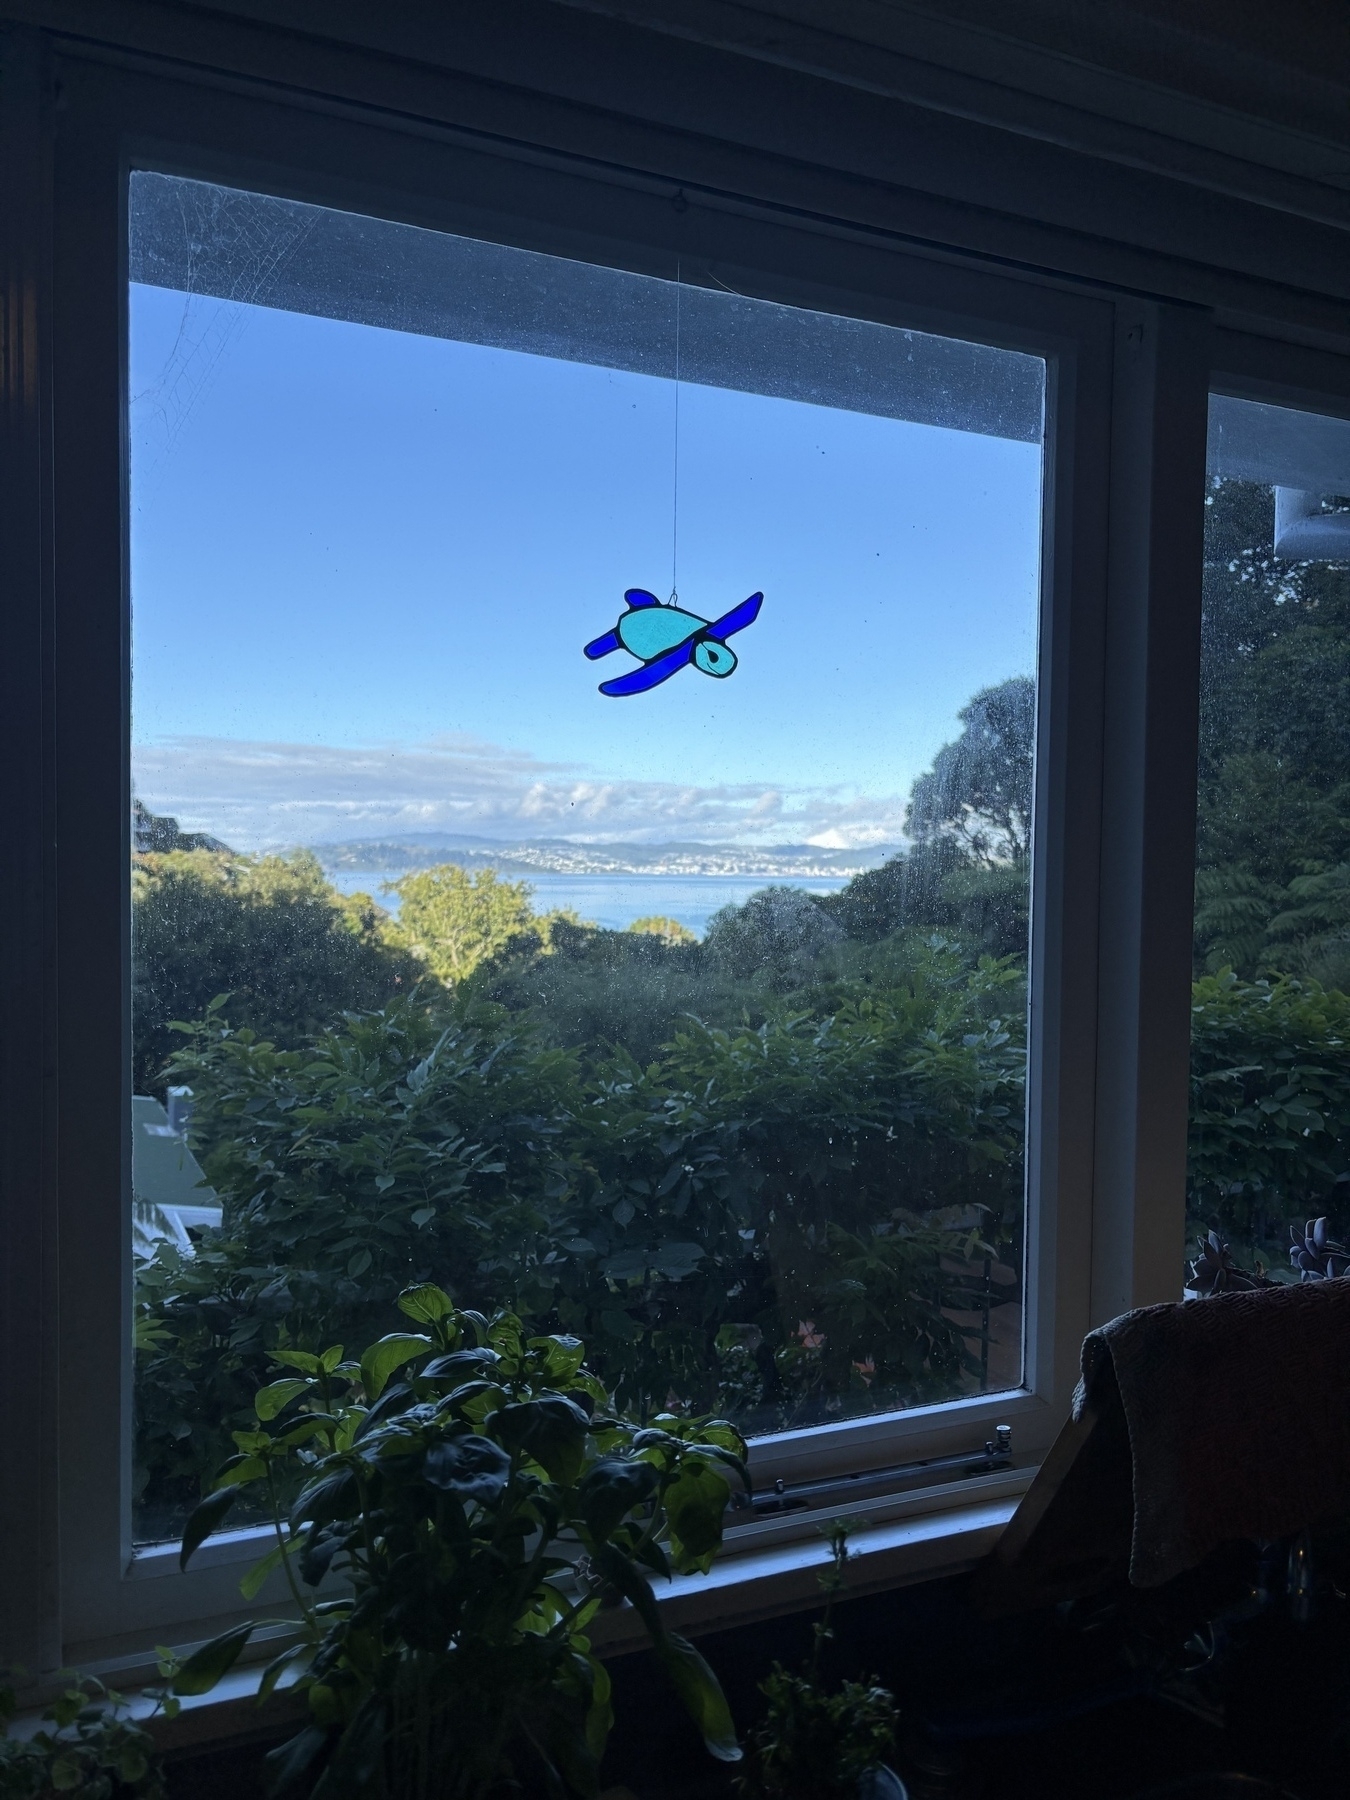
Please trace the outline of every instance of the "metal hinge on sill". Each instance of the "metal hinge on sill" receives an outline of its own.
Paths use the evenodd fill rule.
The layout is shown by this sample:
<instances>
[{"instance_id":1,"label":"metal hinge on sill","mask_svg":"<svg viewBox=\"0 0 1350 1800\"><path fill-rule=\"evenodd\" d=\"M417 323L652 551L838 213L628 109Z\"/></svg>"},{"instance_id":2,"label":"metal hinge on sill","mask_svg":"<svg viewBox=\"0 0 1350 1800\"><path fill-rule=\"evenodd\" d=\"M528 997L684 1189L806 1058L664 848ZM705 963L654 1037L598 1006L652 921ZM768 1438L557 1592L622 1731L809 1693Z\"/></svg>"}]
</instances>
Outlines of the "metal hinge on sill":
<instances>
[{"instance_id":1,"label":"metal hinge on sill","mask_svg":"<svg viewBox=\"0 0 1350 1800\"><path fill-rule=\"evenodd\" d=\"M980 1450L926 1459L810 1482L789 1484L780 1478L769 1488L733 1496L729 1511L762 1516L834 1504L868 1495L960 1476L975 1477L1012 1467L1012 1429L1008 1424L995 1425L995 1434Z\"/></svg>"}]
</instances>

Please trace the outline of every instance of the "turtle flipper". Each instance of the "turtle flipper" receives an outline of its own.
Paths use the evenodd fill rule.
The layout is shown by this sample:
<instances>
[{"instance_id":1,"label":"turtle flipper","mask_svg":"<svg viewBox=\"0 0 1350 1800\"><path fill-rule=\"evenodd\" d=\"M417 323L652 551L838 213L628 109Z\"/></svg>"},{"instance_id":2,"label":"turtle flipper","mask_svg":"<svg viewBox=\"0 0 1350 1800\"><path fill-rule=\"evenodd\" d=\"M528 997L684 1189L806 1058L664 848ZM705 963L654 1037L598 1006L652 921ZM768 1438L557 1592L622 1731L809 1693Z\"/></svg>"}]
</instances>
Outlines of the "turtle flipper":
<instances>
[{"instance_id":1,"label":"turtle flipper","mask_svg":"<svg viewBox=\"0 0 1350 1800\"><path fill-rule=\"evenodd\" d=\"M617 630L613 630L584 645L584 653L589 659L596 660L622 647L620 638Z\"/></svg>"},{"instance_id":2,"label":"turtle flipper","mask_svg":"<svg viewBox=\"0 0 1350 1800\"><path fill-rule=\"evenodd\" d=\"M726 638L747 627L757 619L763 602L763 591L754 594L717 620L709 625L703 635L718 642L724 642Z\"/></svg>"},{"instance_id":3,"label":"turtle flipper","mask_svg":"<svg viewBox=\"0 0 1350 1800\"><path fill-rule=\"evenodd\" d=\"M625 602L631 608L644 608L658 606L662 604L657 597L649 591L638 588L634 588L625 591Z\"/></svg>"},{"instance_id":4,"label":"turtle flipper","mask_svg":"<svg viewBox=\"0 0 1350 1800\"><path fill-rule=\"evenodd\" d=\"M623 697L647 691L668 679L692 661L696 639L692 637L668 652L617 678L600 684L600 692L610 697Z\"/></svg>"}]
</instances>

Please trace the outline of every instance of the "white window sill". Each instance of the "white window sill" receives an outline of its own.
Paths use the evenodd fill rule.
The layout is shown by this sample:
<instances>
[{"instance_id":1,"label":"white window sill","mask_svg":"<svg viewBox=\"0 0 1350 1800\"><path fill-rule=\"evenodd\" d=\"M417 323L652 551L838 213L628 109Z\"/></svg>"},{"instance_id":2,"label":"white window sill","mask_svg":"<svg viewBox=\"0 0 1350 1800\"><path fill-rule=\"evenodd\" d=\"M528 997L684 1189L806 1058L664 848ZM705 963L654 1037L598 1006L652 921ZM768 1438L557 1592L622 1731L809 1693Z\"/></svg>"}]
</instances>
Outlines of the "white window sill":
<instances>
[{"instance_id":1,"label":"white window sill","mask_svg":"<svg viewBox=\"0 0 1350 1800\"><path fill-rule=\"evenodd\" d=\"M851 1539L845 1583L850 1594L861 1595L960 1572L973 1566L992 1550L1035 1472L1018 1469L840 1511L858 1522L857 1535ZM819 1577L829 1559L820 1531L837 1515L824 1510L759 1521L731 1533L724 1553L707 1576L677 1577L658 1594L662 1615L672 1629L695 1635L725 1629L822 1604ZM589 1629L592 1642L604 1655L641 1649L646 1635L632 1607L625 1605L600 1614Z\"/></svg>"},{"instance_id":2,"label":"white window sill","mask_svg":"<svg viewBox=\"0 0 1350 1800\"><path fill-rule=\"evenodd\" d=\"M1033 1468L1011 1470L840 1509L858 1523L845 1576L849 1593L862 1595L964 1572L991 1552L1034 1474ZM678 1577L657 1592L662 1614L672 1629L697 1636L820 1605L819 1576L828 1559L819 1529L837 1515L824 1510L752 1520L729 1531L725 1551L708 1576ZM276 1733L297 1705L282 1692L261 1709L254 1702L260 1664L282 1648L289 1634L281 1624L251 1647L256 1658L236 1666L209 1695L186 1699L176 1720L154 1719L151 1729L166 1752ZM608 1657L642 1649L646 1632L627 1603L601 1613L590 1630L596 1649ZM127 1658L93 1671L124 1691L154 1677L144 1658ZM141 1717L150 1714L153 1703L137 1695L132 1710ZM34 1712L19 1723L21 1729L38 1721Z\"/></svg>"}]
</instances>

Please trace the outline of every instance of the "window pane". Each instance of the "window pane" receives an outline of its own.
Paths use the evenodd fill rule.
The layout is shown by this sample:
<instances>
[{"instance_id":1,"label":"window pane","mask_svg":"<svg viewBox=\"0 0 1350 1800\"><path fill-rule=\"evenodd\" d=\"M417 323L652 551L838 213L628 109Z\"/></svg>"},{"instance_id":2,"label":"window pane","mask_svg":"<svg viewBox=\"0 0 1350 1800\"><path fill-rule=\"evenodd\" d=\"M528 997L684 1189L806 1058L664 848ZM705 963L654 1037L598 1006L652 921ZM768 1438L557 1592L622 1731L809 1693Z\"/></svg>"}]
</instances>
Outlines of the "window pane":
<instances>
[{"instance_id":1,"label":"window pane","mask_svg":"<svg viewBox=\"0 0 1350 1800\"><path fill-rule=\"evenodd\" d=\"M666 281L161 176L132 177L130 384L135 837L133 973L139 1535L168 1535L242 1426L277 1348L360 1347L397 1326L400 1288L434 1278L466 1305L515 1307L532 1328L574 1331L625 1408L726 1413L762 1433L1014 1387L1020 1382L1027 945L1045 370L1037 357L739 297L702 269Z\"/></svg>"},{"instance_id":2,"label":"window pane","mask_svg":"<svg viewBox=\"0 0 1350 1800\"><path fill-rule=\"evenodd\" d=\"M1188 1279L1194 1290L1343 1272L1336 1241L1350 1231L1350 652L1350 433L1350 421L1226 397L1211 399L1203 628L1189 1205L1200 1256Z\"/></svg>"}]
</instances>

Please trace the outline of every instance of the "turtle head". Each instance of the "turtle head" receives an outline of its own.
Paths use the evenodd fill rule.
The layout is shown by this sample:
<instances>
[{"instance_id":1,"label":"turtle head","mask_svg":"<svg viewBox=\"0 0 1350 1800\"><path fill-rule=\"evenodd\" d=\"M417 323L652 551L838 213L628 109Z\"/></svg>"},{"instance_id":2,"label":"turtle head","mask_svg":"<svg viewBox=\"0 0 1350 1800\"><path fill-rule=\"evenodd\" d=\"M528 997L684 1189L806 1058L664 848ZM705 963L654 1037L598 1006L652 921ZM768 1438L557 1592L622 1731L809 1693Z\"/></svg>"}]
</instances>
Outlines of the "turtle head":
<instances>
[{"instance_id":1,"label":"turtle head","mask_svg":"<svg viewBox=\"0 0 1350 1800\"><path fill-rule=\"evenodd\" d=\"M725 644L708 639L702 639L695 645L693 659L695 665L702 673L719 678L729 676L736 668L738 659L735 653Z\"/></svg>"}]
</instances>

